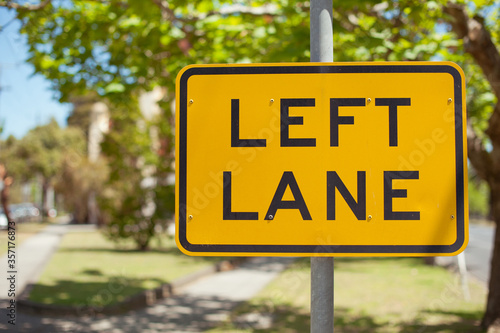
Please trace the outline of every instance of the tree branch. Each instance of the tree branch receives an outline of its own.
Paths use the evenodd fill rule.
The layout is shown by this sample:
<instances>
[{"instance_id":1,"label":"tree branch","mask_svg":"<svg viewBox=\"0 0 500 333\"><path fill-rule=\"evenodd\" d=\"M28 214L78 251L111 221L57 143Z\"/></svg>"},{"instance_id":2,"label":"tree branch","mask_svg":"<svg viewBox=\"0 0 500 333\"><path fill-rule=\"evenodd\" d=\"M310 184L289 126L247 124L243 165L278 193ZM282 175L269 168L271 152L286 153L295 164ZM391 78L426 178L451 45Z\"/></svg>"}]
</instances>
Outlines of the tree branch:
<instances>
[{"instance_id":1,"label":"tree branch","mask_svg":"<svg viewBox=\"0 0 500 333\"><path fill-rule=\"evenodd\" d=\"M465 7L460 5L450 3L444 8L444 12L448 14L451 18L450 22L453 30L459 38L463 39L464 47L465 51L472 55L476 62L481 68L489 82L496 96L500 101L500 53L493 42L489 33L484 24L484 19L476 15L471 19L467 13Z\"/></svg>"},{"instance_id":2,"label":"tree branch","mask_svg":"<svg viewBox=\"0 0 500 333\"><path fill-rule=\"evenodd\" d=\"M23 5L7 0L5 1L0 1L0 7L4 7L17 10L34 11L36 11L42 9L46 6L52 1L50 0L45 0L40 3L36 5L32 4L27 4Z\"/></svg>"},{"instance_id":3,"label":"tree branch","mask_svg":"<svg viewBox=\"0 0 500 333\"><path fill-rule=\"evenodd\" d=\"M449 3L444 8L444 12L450 16L450 21L453 30L459 38L463 39L464 49L467 53L471 54L475 61L481 68L486 78L489 82L496 97L500 101L500 54L493 41L484 23L484 19L477 15L471 18L467 13L465 6ZM500 177L494 170L498 170L500 166L500 104L497 104L494 109L488 121L488 127L485 132L491 140L492 146L491 152L486 151L481 141L473 131L471 126L468 125L468 131L469 159L483 179L496 178Z\"/></svg>"}]
</instances>

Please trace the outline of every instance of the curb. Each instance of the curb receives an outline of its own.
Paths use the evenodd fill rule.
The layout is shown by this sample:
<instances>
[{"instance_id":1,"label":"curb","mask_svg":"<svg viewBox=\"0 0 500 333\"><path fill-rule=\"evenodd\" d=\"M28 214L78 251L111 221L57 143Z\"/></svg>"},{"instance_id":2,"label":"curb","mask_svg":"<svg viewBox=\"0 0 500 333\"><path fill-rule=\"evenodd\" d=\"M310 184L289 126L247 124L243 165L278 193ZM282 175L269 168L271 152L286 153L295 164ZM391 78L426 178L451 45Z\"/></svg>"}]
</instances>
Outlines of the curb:
<instances>
[{"instance_id":1,"label":"curb","mask_svg":"<svg viewBox=\"0 0 500 333\"><path fill-rule=\"evenodd\" d=\"M42 316L65 317L88 317L116 315L150 306L158 302L175 294L177 290L194 281L213 274L219 272L232 270L249 258L246 257L240 257L222 261L216 264L198 271L176 279L169 283L164 284L155 289L146 290L135 295L130 296L120 303L105 306L75 305L71 306L57 305L39 303L28 300L29 294L34 284L28 285L16 303L17 308L20 312Z\"/></svg>"}]
</instances>

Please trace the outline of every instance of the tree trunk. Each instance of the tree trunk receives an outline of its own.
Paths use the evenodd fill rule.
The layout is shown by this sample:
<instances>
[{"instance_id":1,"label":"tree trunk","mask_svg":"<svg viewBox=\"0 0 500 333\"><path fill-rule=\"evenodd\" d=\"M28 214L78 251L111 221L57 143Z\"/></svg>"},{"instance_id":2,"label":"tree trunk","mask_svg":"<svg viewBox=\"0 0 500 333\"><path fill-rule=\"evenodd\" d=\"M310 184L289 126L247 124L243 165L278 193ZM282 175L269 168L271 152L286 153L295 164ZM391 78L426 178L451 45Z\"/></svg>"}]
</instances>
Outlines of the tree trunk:
<instances>
[{"instance_id":1,"label":"tree trunk","mask_svg":"<svg viewBox=\"0 0 500 333\"><path fill-rule=\"evenodd\" d=\"M488 194L488 201L489 205L488 206L487 219L491 221L493 220L494 222L493 211L493 206L494 206L493 202L493 198L491 190L490 190Z\"/></svg>"},{"instance_id":2,"label":"tree trunk","mask_svg":"<svg viewBox=\"0 0 500 333\"><path fill-rule=\"evenodd\" d=\"M144 252L149 250L149 242L147 243L142 243L138 245L139 250Z\"/></svg>"},{"instance_id":3,"label":"tree trunk","mask_svg":"<svg viewBox=\"0 0 500 333\"><path fill-rule=\"evenodd\" d=\"M497 181L491 188L491 211L496 224L495 233L491 263L491 268L489 284L489 291L485 313L481 325L485 329L489 329L488 332L498 330L500 333L500 265L497 263L500 263L500 202L500 181Z\"/></svg>"},{"instance_id":4,"label":"tree trunk","mask_svg":"<svg viewBox=\"0 0 500 333\"><path fill-rule=\"evenodd\" d=\"M47 200L48 202L48 191L50 184L48 179L47 178L43 178L42 189L42 196L41 215L43 217L47 217L48 215Z\"/></svg>"},{"instance_id":5,"label":"tree trunk","mask_svg":"<svg viewBox=\"0 0 500 333\"><path fill-rule=\"evenodd\" d=\"M487 182L490 188L490 206L492 216L496 224L495 237L493 248L489 286L489 291L485 314L481 323L482 327L490 332L500 332L500 102L495 107L488 120L488 126L484 133L490 138L492 149L487 149L482 138L476 134L473 127L468 122L467 134L468 158L479 176ZM447 15L452 27L458 38L463 40L464 51L471 55L482 70L491 87L493 93L500 101L500 53L485 24L485 19L477 15L470 17L465 5L453 3L449 1L443 9Z\"/></svg>"}]
</instances>

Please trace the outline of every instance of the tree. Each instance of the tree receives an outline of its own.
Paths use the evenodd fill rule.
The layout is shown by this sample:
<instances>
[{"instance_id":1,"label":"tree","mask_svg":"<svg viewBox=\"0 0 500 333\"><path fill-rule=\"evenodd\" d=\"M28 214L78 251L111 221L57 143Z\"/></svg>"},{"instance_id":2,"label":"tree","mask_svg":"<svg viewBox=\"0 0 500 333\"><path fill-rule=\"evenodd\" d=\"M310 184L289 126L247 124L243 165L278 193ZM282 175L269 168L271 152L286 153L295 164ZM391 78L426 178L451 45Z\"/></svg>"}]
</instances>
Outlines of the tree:
<instances>
[{"instance_id":1,"label":"tree","mask_svg":"<svg viewBox=\"0 0 500 333\"><path fill-rule=\"evenodd\" d=\"M162 163L156 151L152 150L154 137L150 134L151 125L146 122L137 106L129 105L115 106L112 118L112 130L106 135L102 144L102 151L108 158L110 171L106 189L101 197L101 207L108 227L106 233L109 238L117 241L124 238L132 238L140 250L147 250L151 239L155 235L157 227L166 221L164 217L155 215L156 202L160 202L165 197L155 197L152 188L158 177L158 168Z\"/></svg>"},{"instance_id":2,"label":"tree","mask_svg":"<svg viewBox=\"0 0 500 333\"><path fill-rule=\"evenodd\" d=\"M72 213L73 221L77 223L84 223L88 222L89 213L88 208L88 199L91 192L100 193L104 190L104 185L107 180L109 169L105 159L101 158L96 161L91 161L85 156L76 157L69 155L63 157L57 176L54 182L54 187L57 192L63 195L65 208ZM102 221L102 217L98 215L98 221Z\"/></svg>"},{"instance_id":3,"label":"tree","mask_svg":"<svg viewBox=\"0 0 500 333\"><path fill-rule=\"evenodd\" d=\"M68 101L71 96L84 96L93 91L107 99L111 107L112 130L105 138L102 147L110 166L110 175L101 202L105 218L108 222L108 235L113 238L134 237L139 249L145 249L157 226L173 213L173 185L168 183L168 175L173 172L173 123L171 106L174 96L174 77L184 65L195 62L224 62L258 60L268 53L277 58L286 56L279 45L288 45L289 55L295 55L291 60L307 60L308 50L297 54L297 41L290 36L285 41L276 33L280 27L290 26L282 12L291 10L297 13L294 21L302 26L302 32L307 31L308 7L301 4L297 8L285 7L277 14L278 6L264 5L262 0L254 2L258 7L235 5L225 2L199 1L194 3L153 1L146 3L136 0L114 2L75 1L68 6L45 2L34 8L14 6L23 22L23 32L27 35L31 53L30 62L52 82L62 101ZM150 119L137 110L137 102L139 94L158 86L166 88L165 98L160 102L162 113ZM161 186L147 187L148 180L152 180ZM308 37L300 41L308 45ZM147 206L156 208L147 213ZM269 40L268 32L275 36ZM156 133L155 138L147 134ZM268 46L271 39L274 46Z\"/></svg>"},{"instance_id":4,"label":"tree","mask_svg":"<svg viewBox=\"0 0 500 333\"><path fill-rule=\"evenodd\" d=\"M165 159L151 158L157 170L168 173L171 163L172 131L166 119L170 119L175 75L184 65L195 63L290 61L309 61L309 2L281 0L271 4L258 0L233 4L229 1L164 1L112 0L107 2L77 1L65 6L45 1L31 9L8 2L3 4L16 9L24 25L23 32L27 35L32 57L28 60L53 83L54 89L60 92L63 102L71 94L95 91L113 102L133 103L140 90L147 91L156 86L168 88L162 104L162 121L151 124L159 129L159 140L164 146ZM340 1L334 0L334 45L336 61L361 60L421 60L440 59L456 61L466 70L468 85L468 154L476 174L487 182L491 193L491 210L496 223L500 226L500 107L497 103L500 92L500 57L497 50L498 38L498 8L493 1L483 0L452 2L445 0L430 1L412 0L387 1L369 0ZM490 327L500 316L500 229L497 226L487 309L483 322L483 327ZM117 144L121 154L129 156L132 162L127 166L131 171L143 155L129 146L125 147ZM121 119L140 117L136 112L123 112L124 108L117 108L112 118ZM131 137L133 142L139 138L130 128ZM128 121L128 127L136 126L135 122ZM136 212L141 204L133 203ZM116 134L110 134L109 143ZM163 180L164 174L156 179Z\"/></svg>"},{"instance_id":5,"label":"tree","mask_svg":"<svg viewBox=\"0 0 500 333\"><path fill-rule=\"evenodd\" d=\"M0 151L0 160L4 163L6 168L8 172L16 181L16 182L25 180L28 174L27 164L21 159L17 155L17 150L20 140L16 139L14 136L10 135L6 140L1 142Z\"/></svg>"},{"instance_id":6,"label":"tree","mask_svg":"<svg viewBox=\"0 0 500 333\"><path fill-rule=\"evenodd\" d=\"M54 118L46 125L36 127L28 132L24 137L13 144L10 150L11 158L7 159L8 163L7 167L11 170L10 163L16 163L16 161L22 161L22 172L17 171L19 175L19 181L26 181L37 175L41 177L42 187L42 214L46 216L48 211L47 206L47 192L50 186L54 185L56 178L59 174L62 166L63 160L68 159L78 160L85 156L85 142L82 133L77 129L72 128L62 129L58 124Z\"/></svg>"},{"instance_id":7,"label":"tree","mask_svg":"<svg viewBox=\"0 0 500 333\"><path fill-rule=\"evenodd\" d=\"M500 54L498 50L496 36L491 34L488 25L488 19L481 16L481 8L477 9L471 14L465 5L448 4L445 9L446 13L450 16L453 30L463 42L464 51L470 55L481 69L489 84L495 105L486 117L486 126L483 133L478 133L472 122L469 122L467 139L468 143L468 156L477 173L489 185L491 196L491 212L497 226L495 234L487 306L482 322L484 328L493 327L500 330L500 213L500 105L498 101L500 97ZM498 32L498 23L495 19L493 26ZM494 11L493 15L497 18L498 12Z\"/></svg>"}]
</instances>

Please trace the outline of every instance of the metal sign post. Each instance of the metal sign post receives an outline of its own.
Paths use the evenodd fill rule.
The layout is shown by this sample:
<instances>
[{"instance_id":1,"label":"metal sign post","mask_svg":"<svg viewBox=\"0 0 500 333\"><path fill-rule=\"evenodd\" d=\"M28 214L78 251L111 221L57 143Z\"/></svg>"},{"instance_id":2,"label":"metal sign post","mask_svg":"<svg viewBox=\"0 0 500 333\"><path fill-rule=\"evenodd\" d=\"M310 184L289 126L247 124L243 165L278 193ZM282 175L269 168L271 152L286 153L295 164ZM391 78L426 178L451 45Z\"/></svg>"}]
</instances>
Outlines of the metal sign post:
<instances>
[{"instance_id":1,"label":"metal sign post","mask_svg":"<svg viewBox=\"0 0 500 333\"><path fill-rule=\"evenodd\" d=\"M311 333L325 333L334 331L334 279L334 258L328 257L311 257ZM333 62L333 24L332 20L333 4L332 0L312 0L310 11L310 54L311 62Z\"/></svg>"}]
</instances>

